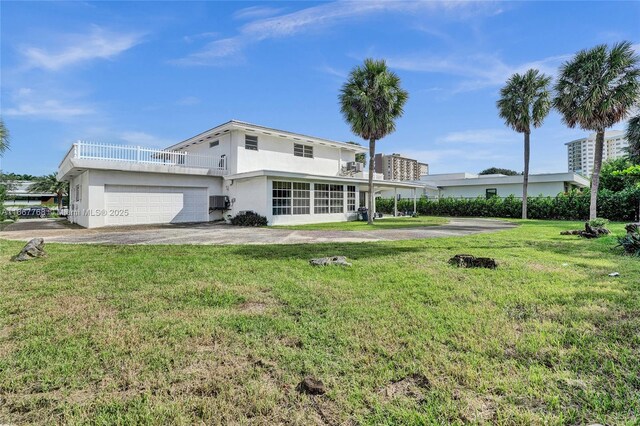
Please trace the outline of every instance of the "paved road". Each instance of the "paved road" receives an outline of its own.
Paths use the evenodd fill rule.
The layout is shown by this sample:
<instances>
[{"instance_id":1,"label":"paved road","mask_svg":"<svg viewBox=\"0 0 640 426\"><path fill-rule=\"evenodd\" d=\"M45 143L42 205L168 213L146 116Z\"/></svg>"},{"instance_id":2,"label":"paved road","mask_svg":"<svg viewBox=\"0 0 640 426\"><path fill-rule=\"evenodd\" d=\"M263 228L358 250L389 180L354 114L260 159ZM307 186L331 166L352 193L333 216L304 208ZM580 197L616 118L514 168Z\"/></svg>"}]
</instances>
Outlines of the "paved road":
<instances>
[{"instance_id":1,"label":"paved road","mask_svg":"<svg viewBox=\"0 0 640 426\"><path fill-rule=\"evenodd\" d=\"M447 225L416 228L394 229L385 229L366 231L326 231L296 230L265 228L245 228L216 223L152 225L85 229L70 225L61 220L43 219L23 220L8 226L0 233L0 238L25 241L35 237L43 237L47 242L101 244L122 244L126 245L141 244L286 244L340 242L361 242L386 241L461 236L498 231L515 227L513 223L490 219L452 218Z\"/></svg>"}]
</instances>

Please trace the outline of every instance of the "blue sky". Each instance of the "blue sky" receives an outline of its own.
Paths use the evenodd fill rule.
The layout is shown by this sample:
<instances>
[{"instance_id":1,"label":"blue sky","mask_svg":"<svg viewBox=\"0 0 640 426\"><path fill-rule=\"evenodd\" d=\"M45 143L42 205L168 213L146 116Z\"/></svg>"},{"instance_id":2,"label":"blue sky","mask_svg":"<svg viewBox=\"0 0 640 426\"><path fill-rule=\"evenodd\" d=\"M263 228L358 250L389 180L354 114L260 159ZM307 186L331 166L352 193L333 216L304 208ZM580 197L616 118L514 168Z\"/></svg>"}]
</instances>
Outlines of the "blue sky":
<instances>
[{"instance_id":1,"label":"blue sky","mask_svg":"<svg viewBox=\"0 0 640 426\"><path fill-rule=\"evenodd\" d=\"M411 96L395 133L378 143L378 151L402 153L432 164L432 172L479 171L491 165L522 170L522 137L506 128L498 117L495 105L499 89L510 74L534 67L551 74L576 51L599 44L628 40L640 46L640 2L332 2L4 2L0 3L1 25L1 114L11 133L12 145L2 162L3 171L37 174L53 172L73 141L78 140L164 147L233 118L264 125L341 141L358 140L344 123L337 104L338 93L350 70L368 57L385 58ZM542 127L532 133L532 172L566 171L566 150L563 143L586 134L579 129L567 129L554 111Z\"/></svg>"}]
</instances>

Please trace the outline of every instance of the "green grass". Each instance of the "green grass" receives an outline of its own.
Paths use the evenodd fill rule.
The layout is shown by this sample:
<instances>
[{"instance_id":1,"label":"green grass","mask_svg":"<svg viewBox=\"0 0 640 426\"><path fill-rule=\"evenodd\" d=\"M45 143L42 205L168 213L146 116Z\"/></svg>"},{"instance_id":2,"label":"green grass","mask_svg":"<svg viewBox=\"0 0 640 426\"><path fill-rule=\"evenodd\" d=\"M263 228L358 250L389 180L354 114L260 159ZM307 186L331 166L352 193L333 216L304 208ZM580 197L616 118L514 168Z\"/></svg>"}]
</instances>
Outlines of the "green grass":
<instances>
[{"instance_id":1,"label":"green grass","mask_svg":"<svg viewBox=\"0 0 640 426\"><path fill-rule=\"evenodd\" d=\"M23 244L0 240L0 423L52 424L388 424L639 424L640 406L640 261L611 250L623 226L614 223L612 236L593 241L558 234L561 230L581 227L580 223L529 221L512 230L466 237L380 243L273 246L153 246L47 245L48 258L15 264L7 261ZM501 263L497 270L464 270L446 264L457 252L494 257ZM307 374L323 380L328 394L311 398L294 389ZM308 265L309 257L346 254L354 266L315 268ZM617 270L621 277L607 276Z\"/></svg>"},{"instance_id":2,"label":"green grass","mask_svg":"<svg viewBox=\"0 0 640 426\"><path fill-rule=\"evenodd\" d=\"M363 231L377 229L389 229L408 228L432 226L440 225L448 223L448 219L442 217L422 216L417 218L409 217L384 217L380 219L376 219L374 224L370 225L364 221L335 222L314 224L281 226L272 226L276 228L302 230L332 230L355 231Z\"/></svg>"}]
</instances>

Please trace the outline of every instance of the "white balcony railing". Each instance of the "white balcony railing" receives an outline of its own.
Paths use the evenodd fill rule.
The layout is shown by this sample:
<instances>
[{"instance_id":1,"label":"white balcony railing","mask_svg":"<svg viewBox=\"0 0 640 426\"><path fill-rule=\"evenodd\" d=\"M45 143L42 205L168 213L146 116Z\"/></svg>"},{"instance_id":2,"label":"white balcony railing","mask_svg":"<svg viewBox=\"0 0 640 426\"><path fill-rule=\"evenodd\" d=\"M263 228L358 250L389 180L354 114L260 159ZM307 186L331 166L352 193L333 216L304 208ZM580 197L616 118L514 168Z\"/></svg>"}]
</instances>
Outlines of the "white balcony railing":
<instances>
[{"instance_id":1,"label":"white balcony railing","mask_svg":"<svg viewBox=\"0 0 640 426\"><path fill-rule=\"evenodd\" d=\"M151 149L135 146L118 145L83 142L76 142L70 151L72 158L144 164L152 164L185 167L210 169L218 174L226 174L227 170L227 158L201 155L185 152Z\"/></svg>"}]
</instances>

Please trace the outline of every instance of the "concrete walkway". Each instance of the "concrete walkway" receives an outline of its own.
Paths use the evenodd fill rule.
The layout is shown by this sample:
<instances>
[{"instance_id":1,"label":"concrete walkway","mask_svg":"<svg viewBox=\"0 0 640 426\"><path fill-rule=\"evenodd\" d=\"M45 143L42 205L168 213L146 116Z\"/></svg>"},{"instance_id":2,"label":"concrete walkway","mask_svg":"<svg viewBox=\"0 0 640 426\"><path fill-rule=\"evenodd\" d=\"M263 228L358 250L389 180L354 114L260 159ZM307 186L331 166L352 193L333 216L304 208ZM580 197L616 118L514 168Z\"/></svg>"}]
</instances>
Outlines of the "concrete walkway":
<instances>
[{"instance_id":1,"label":"concrete walkway","mask_svg":"<svg viewBox=\"0 0 640 426\"><path fill-rule=\"evenodd\" d=\"M86 229L71 225L60 219L37 219L23 220L4 228L0 234L0 238L25 241L37 237L44 237L46 242L96 244L233 244L295 244L306 243L387 241L461 236L498 231L518 226L512 223L490 219L452 218L447 225L413 228L384 229L367 231L326 231L296 230L265 228L246 228L217 223L151 225Z\"/></svg>"}]
</instances>

